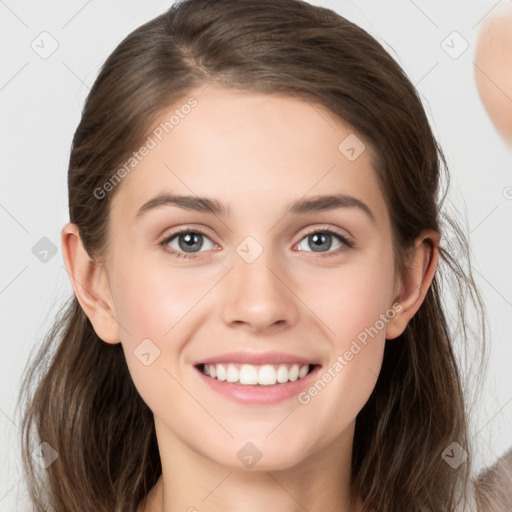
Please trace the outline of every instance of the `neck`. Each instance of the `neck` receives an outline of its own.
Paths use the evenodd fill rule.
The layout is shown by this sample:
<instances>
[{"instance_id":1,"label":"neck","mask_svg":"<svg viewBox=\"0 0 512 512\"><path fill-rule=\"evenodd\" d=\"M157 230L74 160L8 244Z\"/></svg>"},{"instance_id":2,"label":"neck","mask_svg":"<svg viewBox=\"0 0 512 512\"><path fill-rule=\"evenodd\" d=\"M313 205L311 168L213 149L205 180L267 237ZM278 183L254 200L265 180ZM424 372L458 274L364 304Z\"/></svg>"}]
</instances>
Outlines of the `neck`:
<instances>
[{"instance_id":1,"label":"neck","mask_svg":"<svg viewBox=\"0 0 512 512\"><path fill-rule=\"evenodd\" d=\"M176 511L199 512L260 512L264 510L279 510L283 512L354 512L360 511L360 501L355 499L350 490L350 464L353 435L353 426L340 438L291 467L264 470L235 468L219 464L193 450L174 437L169 435L156 422L156 427L162 464L162 475L148 496L145 508L140 508L138 512L172 512Z\"/></svg>"}]
</instances>

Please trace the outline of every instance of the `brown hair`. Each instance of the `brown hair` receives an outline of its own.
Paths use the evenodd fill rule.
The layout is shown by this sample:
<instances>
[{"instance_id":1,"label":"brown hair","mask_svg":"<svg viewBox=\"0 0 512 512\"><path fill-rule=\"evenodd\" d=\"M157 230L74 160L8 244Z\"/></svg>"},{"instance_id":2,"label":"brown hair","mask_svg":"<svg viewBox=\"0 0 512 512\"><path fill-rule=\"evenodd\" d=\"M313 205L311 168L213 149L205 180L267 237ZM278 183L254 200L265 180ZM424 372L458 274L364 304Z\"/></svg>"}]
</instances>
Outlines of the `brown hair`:
<instances>
[{"instance_id":1,"label":"brown hair","mask_svg":"<svg viewBox=\"0 0 512 512\"><path fill-rule=\"evenodd\" d=\"M155 119L166 109L176 104L195 88L215 81L222 86L266 94L293 96L325 107L349 125L377 151L375 167L390 212L397 266L405 274L407 252L423 229L441 230L439 181L446 165L415 89L400 67L371 35L332 11L297 0L185 0L129 34L106 60L89 94L73 140L68 173L70 221L78 225L85 249L100 265L109 247L109 208L115 191L98 200L95 194L147 135ZM162 472L152 414L133 386L120 344L112 345L100 341L74 295L59 315L26 375L23 394L27 402L23 426L23 452L32 500L37 511L134 512ZM453 441L469 453L466 408L459 365L455 356L443 298L451 290L455 295L461 341L469 341L465 308L472 301L481 313L481 303L471 275L471 268L459 263L468 244L453 222L456 257L440 246L440 267L421 307L400 337L386 344L382 369L373 393L357 417L352 462L353 487L367 511L396 512L417 510L454 511L465 495L471 459L454 469L442 456ZM35 445L44 440L59 454L43 475L39 475L29 454Z\"/></svg>"}]
</instances>

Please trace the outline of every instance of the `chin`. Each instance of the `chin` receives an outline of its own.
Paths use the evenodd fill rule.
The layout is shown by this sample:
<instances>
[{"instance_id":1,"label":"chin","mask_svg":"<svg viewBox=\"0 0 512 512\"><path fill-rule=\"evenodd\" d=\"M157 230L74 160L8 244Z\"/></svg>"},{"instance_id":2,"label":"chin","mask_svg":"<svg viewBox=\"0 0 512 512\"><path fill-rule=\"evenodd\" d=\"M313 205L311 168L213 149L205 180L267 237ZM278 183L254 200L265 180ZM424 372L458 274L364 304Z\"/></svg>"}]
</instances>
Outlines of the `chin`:
<instances>
[{"instance_id":1,"label":"chin","mask_svg":"<svg viewBox=\"0 0 512 512\"><path fill-rule=\"evenodd\" d=\"M293 468L301 464L307 456L303 445L296 446L296 445L285 444L282 438L276 438L275 442L270 442L264 439L258 440L231 441L230 445L234 448L218 453L216 457L211 457L214 462L230 468L235 471L246 471L250 472L267 471L281 471Z\"/></svg>"}]
</instances>

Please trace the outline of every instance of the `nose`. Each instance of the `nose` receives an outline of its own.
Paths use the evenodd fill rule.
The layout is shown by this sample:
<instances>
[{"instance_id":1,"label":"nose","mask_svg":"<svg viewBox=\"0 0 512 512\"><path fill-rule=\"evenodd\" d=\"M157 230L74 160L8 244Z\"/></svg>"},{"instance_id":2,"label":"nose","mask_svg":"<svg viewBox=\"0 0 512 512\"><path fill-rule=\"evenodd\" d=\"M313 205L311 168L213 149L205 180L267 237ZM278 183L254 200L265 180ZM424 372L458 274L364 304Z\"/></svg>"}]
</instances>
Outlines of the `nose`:
<instances>
[{"instance_id":1,"label":"nose","mask_svg":"<svg viewBox=\"0 0 512 512\"><path fill-rule=\"evenodd\" d=\"M270 250L265 250L254 262L248 263L242 258L235 254L235 262L226 284L225 300L222 311L224 322L231 327L243 328L254 332L288 328L297 322L299 312L298 305L299 300L293 291L286 269L273 258Z\"/></svg>"}]
</instances>

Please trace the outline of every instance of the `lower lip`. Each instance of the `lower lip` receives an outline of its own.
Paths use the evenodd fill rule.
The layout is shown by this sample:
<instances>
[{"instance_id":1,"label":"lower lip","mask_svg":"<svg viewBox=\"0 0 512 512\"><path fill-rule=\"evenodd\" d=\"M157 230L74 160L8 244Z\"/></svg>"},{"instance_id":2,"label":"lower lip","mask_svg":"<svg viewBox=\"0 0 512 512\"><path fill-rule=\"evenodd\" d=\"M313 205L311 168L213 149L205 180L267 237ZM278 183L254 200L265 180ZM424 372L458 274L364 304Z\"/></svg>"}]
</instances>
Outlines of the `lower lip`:
<instances>
[{"instance_id":1,"label":"lower lip","mask_svg":"<svg viewBox=\"0 0 512 512\"><path fill-rule=\"evenodd\" d=\"M270 404L277 403L290 398L295 397L302 391L309 386L316 376L320 369L320 366L316 366L306 377L285 383L268 386L258 385L243 385L215 379L205 375L196 367L195 369L204 382L213 390L237 402L247 404Z\"/></svg>"}]
</instances>

